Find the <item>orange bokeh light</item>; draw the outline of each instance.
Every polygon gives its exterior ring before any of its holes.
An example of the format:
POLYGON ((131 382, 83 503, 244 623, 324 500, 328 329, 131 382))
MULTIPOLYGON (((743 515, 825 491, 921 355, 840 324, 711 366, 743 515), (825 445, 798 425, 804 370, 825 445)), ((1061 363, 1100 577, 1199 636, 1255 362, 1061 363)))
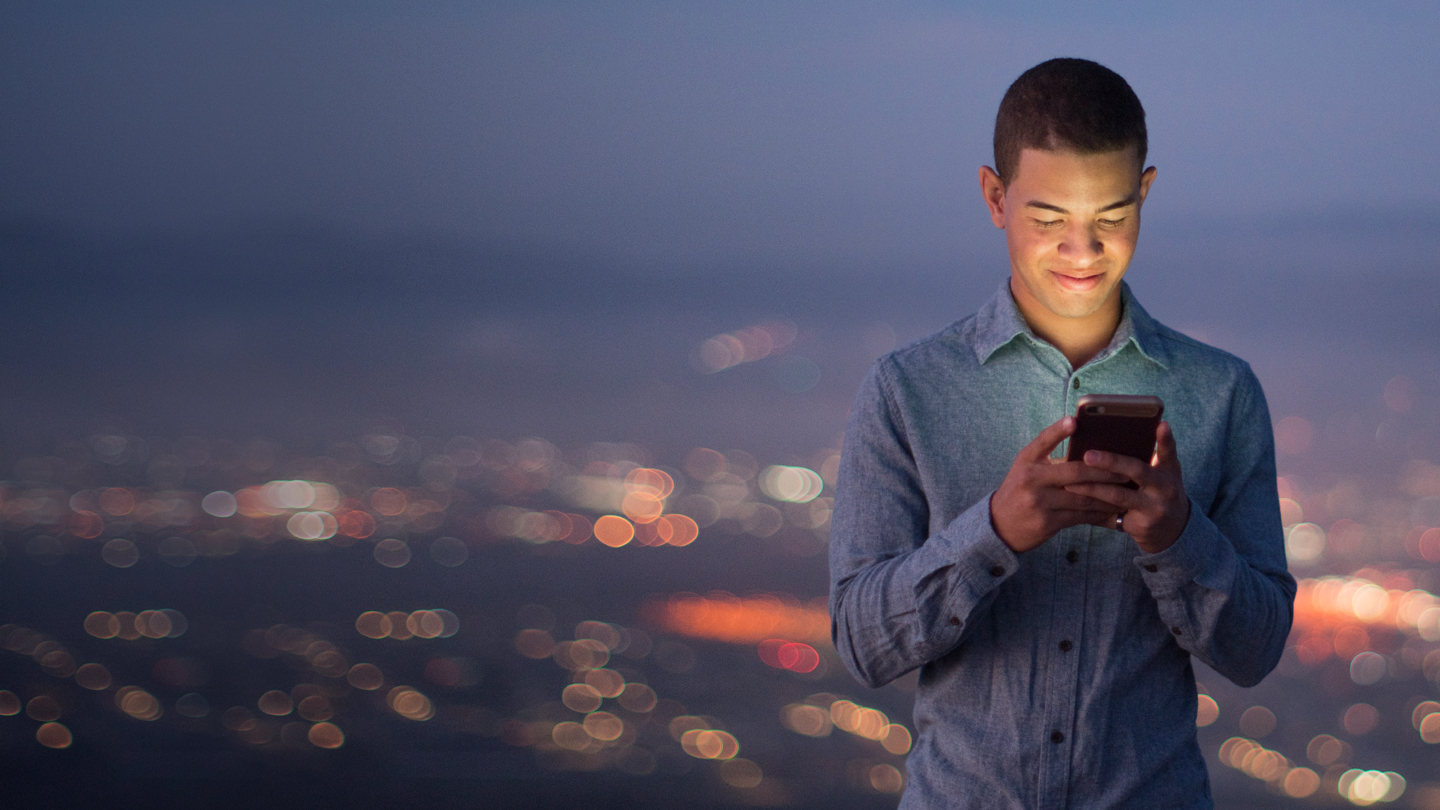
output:
POLYGON ((681 547, 686 546, 698 539, 699 527, 695 520, 685 515, 671 514, 663 517, 662 521, 667 524, 670 530, 670 535, 666 540, 670 545, 681 547))
POLYGON ((659 518, 663 511, 664 501, 647 492, 629 492, 624 497, 621 504, 621 509, 626 516, 637 523, 650 523, 659 518))
POLYGON ((729 594, 714 593, 707 597, 691 594, 678 594, 664 601, 651 601, 642 608, 642 614, 652 623, 668 631, 693 637, 707 638, 734 643, 752 644, 775 638, 806 641, 812 643, 828 643, 830 627, 828 611, 817 606, 803 606, 769 595, 752 596, 742 599, 729 594))
POLYGON ((46 722, 37 729, 36 736, 38 742, 47 748, 58 749, 68 748, 73 743, 73 736, 67 727, 57 722, 46 722))
POLYGON ((647 495, 655 499, 662 500, 670 495, 674 490, 674 482, 672 477, 662 470, 650 468, 637 468, 630 471, 625 478, 625 487, 628 492, 647 495))
POLYGON ((593 528, 594 535, 598 541, 607 546, 617 548, 627 544, 635 537, 635 528, 630 522, 621 517, 613 515, 604 515, 595 521, 593 528))
POLYGON ((345 742, 345 736, 340 728, 329 722, 317 722, 308 730, 307 737, 311 743, 318 747, 326 749, 332 749, 340 747, 345 742))
POLYGON ((373 535, 376 529, 376 524, 373 518, 366 512, 358 510, 353 510, 344 513, 338 518, 339 533, 352 538, 365 539, 373 535))
POLYGON ((408 504, 408 500, 405 493, 401 490, 389 487, 378 489, 370 495, 371 506, 377 513, 387 516, 396 516, 401 514, 405 511, 408 504))
POLYGON ((102 517, 94 512, 88 511, 80 511, 73 515, 69 522, 69 530, 74 536, 85 539, 92 539, 98 537, 104 529, 104 521, 102 517))

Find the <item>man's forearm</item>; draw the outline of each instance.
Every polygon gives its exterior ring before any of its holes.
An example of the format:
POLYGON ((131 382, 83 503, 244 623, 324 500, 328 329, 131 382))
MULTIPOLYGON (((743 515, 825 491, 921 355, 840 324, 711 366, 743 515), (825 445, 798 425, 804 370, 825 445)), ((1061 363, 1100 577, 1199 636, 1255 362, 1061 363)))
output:
POLYGON ((1240 554, 1212 520, 1192 505, 1192 517, 1180 539, 1164 552, 1137 557, 1145 581, 1156 600, 1160 615, 1179 645, 1240 686, 1252 686, 1265 677, 1277 665, 1291 626, 1296 582, 1285 570, 1265 571, 1240 554))
POLYGON ((960 515, 942 531, 902 554, 876 553, 885 544, 876 542, 887 521, 859 520, 842 515, 832 529, 832 570, 837 576, 831 589, 832 638, 843 662, 856 678, 871 686, 879 686, 953 650, 961 642, 976 618, 989 608, 1001 583, 1016 571, 1019 561, 990 526, 988 497, 960 515))

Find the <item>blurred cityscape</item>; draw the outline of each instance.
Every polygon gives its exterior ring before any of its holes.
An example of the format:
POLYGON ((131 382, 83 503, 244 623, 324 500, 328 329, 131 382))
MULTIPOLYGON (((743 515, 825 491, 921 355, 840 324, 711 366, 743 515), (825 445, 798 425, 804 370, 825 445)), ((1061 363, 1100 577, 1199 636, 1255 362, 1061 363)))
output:
MULTIPOLYGON (((698 447, 663 455, 640 444, 593 442, 563 448, 541 438, 431 437, 381 429, 301 455, 272 440, 140 436, 115 426, 10 461, 0 492, 0 763, 8 794, 33 802, 97 791, 138 803, 177 779, 195 796, 224 802, 228 784, 241 779, 287 807, 326 797, 365 802, 468 797, 536 806, 708 805, 888 807, 903 787, 914 674, 878 691, 858 687, 840 667, 828 640, 824 564, 838 446, 799 456, 698 447)), ((1326 434, 1306 419, 1285 416, 1277 424, 1287 554, 1300 583, 1294 630, 1280 668, 1256 689, 1238 689, 1200 665, 1200 736, 1221 806, 1281 807, 1344 803, 1440 808, 1440 581, 1440 465, 1403 455, 1389 476, 1308 475, 1293 460, 1326 434)), ((783 349, 794 328, 768 322, 711 337, 696 347, 697 373, 717 373, 783 349)), ((1389 417, 1418 417, 1435 404, 1407 377, 1394 377, 1381 393, 1389 417)))

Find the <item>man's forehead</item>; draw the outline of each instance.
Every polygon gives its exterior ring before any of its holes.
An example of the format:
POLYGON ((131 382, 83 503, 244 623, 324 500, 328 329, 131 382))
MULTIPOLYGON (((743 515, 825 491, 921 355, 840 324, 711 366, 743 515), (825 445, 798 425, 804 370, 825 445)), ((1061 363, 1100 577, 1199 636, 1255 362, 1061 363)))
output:
MULTIPOLYGON (((1082 153, 1074 150, 1025 148, 1021 150, 1015 175, 1008 185, 1011 192, 1019 188, 1057 195, 1091 197, 1124 197, 1138 187, 1141 171, 1136 148, 1132 145, 1118 150, 1082 153)), ((1106 199, 1103 204, 1111 203, 1114 199, 1106 199)))

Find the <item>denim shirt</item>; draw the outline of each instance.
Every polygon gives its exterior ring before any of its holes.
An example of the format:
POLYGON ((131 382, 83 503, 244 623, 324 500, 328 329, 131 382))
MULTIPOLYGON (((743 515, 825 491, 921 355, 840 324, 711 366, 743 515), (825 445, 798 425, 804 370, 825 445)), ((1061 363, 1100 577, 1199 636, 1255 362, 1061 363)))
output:
POLYGON ((1058 350, 1028 330, 1006 283, 978 313, 877 361, 858 393, 844 443, 830 539, 832 636, 842 661, 860 681, 875 688, 920 667, 915 707, 916 742, 908 760, 902 808, 1204 808, 1214 806, 1196 733, 1197 697, 1191 655, 1242 687, 1256 684, 1278 664, 1291 624, 1296 583, 1286 568, 1270 418, 1259 383, 1247 363, 1165 327, 1145 313, 1124 284, 1122 319, 1109 346, 1077 371, 1058 350), (1177 542, 1158 554, 1144 554, 1127 534, 1086 525, 1064 529, 1040 546, 1018 556, 995 534, 988 502, 1021 448, 1090 393, 1155 395, 1162 399, 1177 442, 1191 517, 1177 542))

